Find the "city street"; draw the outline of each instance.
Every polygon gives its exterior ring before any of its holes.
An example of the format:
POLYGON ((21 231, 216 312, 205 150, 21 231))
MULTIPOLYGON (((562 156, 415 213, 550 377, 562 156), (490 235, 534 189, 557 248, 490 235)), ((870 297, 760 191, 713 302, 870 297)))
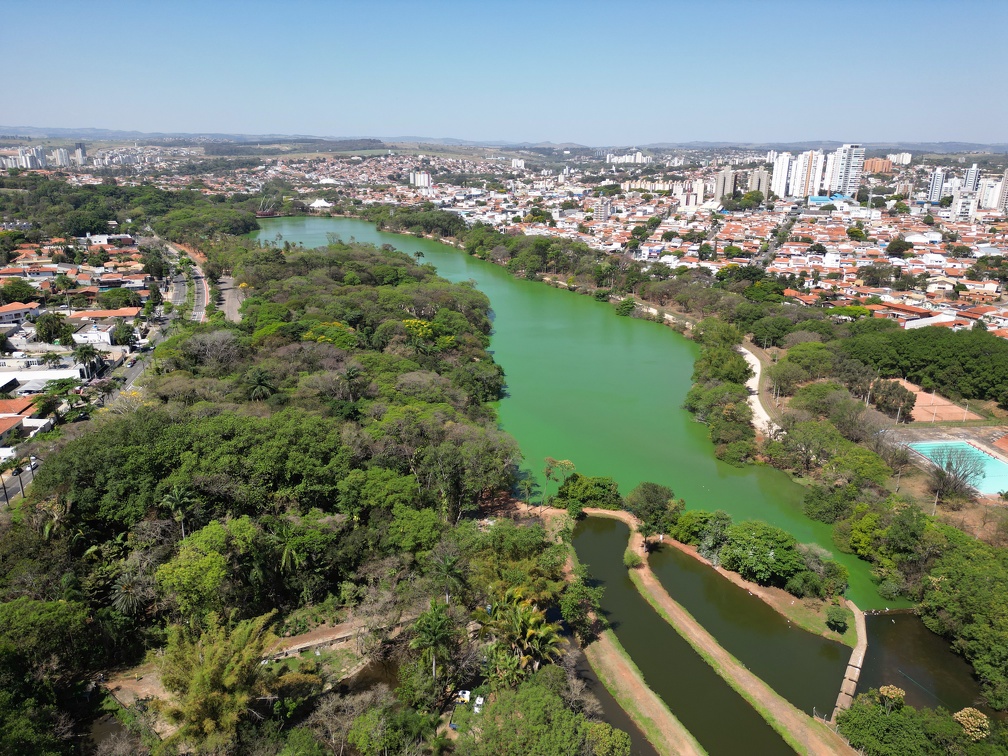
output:
POLYGON ((193 321, 200 322, 204 321, 206 313, 206 308, 209 298, 209 289, 206 280, 198 266, 193 266, 193 281, 195 288, 195 295, 193 309, 191 317, 193 321))
POLYGON ((22 495, 22 491, 27 489, 33 479, 34 471, 30 469, 30 465, 25 465, 21 474, 17 475, 12 473, 3 473, 3 494, 2 492, 3 505, 6 506, 13 501, 22 495))

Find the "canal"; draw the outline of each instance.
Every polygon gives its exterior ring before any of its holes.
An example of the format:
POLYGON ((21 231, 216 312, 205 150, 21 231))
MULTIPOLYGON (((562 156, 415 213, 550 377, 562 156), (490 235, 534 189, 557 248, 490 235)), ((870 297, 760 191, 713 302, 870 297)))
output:
POLYGON ((640 669, 647 685, 664 700, 672 712, 710 754, 789 754, 794 752, 748 702, 735 692, 647 602, 634 586, 621 559, 628 542, 629 530, 624 523, 607 518, 589 517, 577 525, 573 542, 579 561, 587 566, 590 577, 603 587, 602 608, 617 638, 640 669))

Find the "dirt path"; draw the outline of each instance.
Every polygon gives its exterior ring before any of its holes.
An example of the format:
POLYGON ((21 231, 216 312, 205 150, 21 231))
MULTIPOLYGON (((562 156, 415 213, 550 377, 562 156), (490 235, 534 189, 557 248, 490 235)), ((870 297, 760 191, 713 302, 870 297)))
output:
POLYGON ((775 430, 779 427, 771 418, 769 414, 763 406, 760 394, 760 383, 762 372, 762 363, 754 353, 742 345, 739 349, 755 374, 745 383, 750 392, 748 400, 753 412, 753 422, 758 432, 762 435, 766 435, 766 432, 775 430))
POLYGON ((732 687, 747 697, 770 724, 803 752, 813 754, 855 753, 838 735, 826 726, 809 717, 780 696, 724 649, 717 642, 687 611, 671 598, 649 567, 643 537, 636 529, 636 518, 626 512, 594 509, 588 508, 584 513, 621 520, 631 528, 629 547, 644 558, 644 565, 631 574, 636 585, 649 602, 732 687))

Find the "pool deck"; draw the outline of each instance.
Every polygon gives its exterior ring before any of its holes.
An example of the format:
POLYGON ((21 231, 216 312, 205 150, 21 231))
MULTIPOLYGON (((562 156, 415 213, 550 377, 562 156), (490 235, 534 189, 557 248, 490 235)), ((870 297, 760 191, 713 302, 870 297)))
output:
MULTIPOLYGON (((908 445, 918 443, 933 443, 958 441, 967 443, 1005 464, 1008 465, 1008 431, 1008 423, 997 426, 955 427, 921 425, 901 426, 895 433, 895 438, 900 442, 908 445)), ((980 494, 983 499, 1000 499, 996 493, 980 494)), ((919 452, 913 450, 918 459, 925 459, 919 452)))

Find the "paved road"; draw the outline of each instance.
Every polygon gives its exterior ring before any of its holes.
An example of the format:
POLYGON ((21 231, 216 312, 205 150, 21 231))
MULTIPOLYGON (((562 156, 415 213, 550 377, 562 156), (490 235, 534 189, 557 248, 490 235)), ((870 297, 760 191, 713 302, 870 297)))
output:
POLYGON ((241 316, 239 311, 240 305, 240 301, 239 290, 235 287, 234 278, 227 276, 222 276, 218 284, 223 300, 222 309, 227 320, 234 322, 240 322, 241 316))
POLYGON ((193 266, 193 281, 195 288, 195 293, 194 304, 192 314, 192 320, 198 322, 204 322, 206 315, 206 308, 209 302, 209 290, 207 282, 201 270, 198 266, 193 266))
POLYGON ((184 305, 187 291, 187 285, 185 277, 181 274, 176 274, 172 280, 171 299, 173 306, 176 309, 184 305))
POLYGON ((34 472, 27 466, 25 466, 21 475, 16 475, 8 473, 4 473, 3 486, 3 491, 0 495, 0 499, 4 505, 14 500, 22 495, 22 487, 26 490, 33 478, 34 472))

